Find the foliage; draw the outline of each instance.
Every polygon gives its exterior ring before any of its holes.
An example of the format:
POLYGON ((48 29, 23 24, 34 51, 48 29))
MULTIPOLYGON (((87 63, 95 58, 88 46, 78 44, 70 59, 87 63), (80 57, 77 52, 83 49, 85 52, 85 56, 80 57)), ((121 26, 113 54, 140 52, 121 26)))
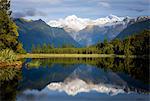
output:
POLYGON ((70 44, 64 44, 63 43, 62 48, 75 48, 75 46, 70 44))
POLYGON ((102 53, 109 54, 113 54, 114 53, 113 49, 113 45, 108 43, 107 40, 104 40, 103 46, 102 49, 102 53))
POLYGON ((123 42, 118 39, 114 39, 116 40, 111 41, 111 43, 113 46, 114 54, 119 54, 117 55, 123 54, 123 48, 125 47, 122 47, 123 43, 123 42))
POLYGON ((113 54, 124 55, 128 56, 131 55, 148 55, 149 53, 149 49, 150 47, 149 42, 150 34, 150 30, 145 30, 141 32, 134 35, 130 36, 127 38, 123 40, 116 39, 111 41, 112 42, 107 42, 105 39, 104 43, 99 43, 95 46, 100 50, 101 50, 103 54, 111 54, 115 53, 113 54))
POLYGON ((149 55, 150 43, 150 30, 145 30, 143 31, 138 34, 134 36, 134 35, 130 37, 131 45, 133 49, 132 52, 133 54, 142 55, 149 55))
POLYGON ((38 45, 36 48, 33 44, 32 49, 32 53, 43 53, 58 54, 93 54, 100 53, 100 51, 95 47, 80 48, 76 48, 72 45, 65 45, 61 48, 55 48, 50 45, 50 44, 43 44, 43 46, 38 45))
POLYGON ((9 49, 4 49, 6 50, 1 50, 0 53, 0 62, 12 62, 17 60, 16 54, 11 50, 9 49))
POLYGON ((21 43, 18 40, 18 36, 17 27, 15 23, 13 21, 11 17, 10 4, 10 0, 1 0, 0 3, 0 49, 4 49, 9 48, 15 51, 15 52, 19 52, 19 51, 23 50, 21 43))
POLYGON ((143 20, 139 21, 136 21, 138 22, 131 24, 133 23, 129 24, 130 25, 126 27, 128 28, 126 28, 115 38, 122 39, 122 40, 129 37, 133 35, 136 35, 144 30, 149 30, 150 29, 149 25, 150 27, 150 19, 145 20, 141 21, 143 20))
POLYGON ((7 67, 5 68, 0 68, 0 100, 3 101, 16 101, 17 90, 16 90, 18 87, 19 83, 19 79, 21 79, 21 70, 11 67, 7 67))
POLYGON ((17 76, 20 71, 19 70, 14 68, 15 67, 7 67, 5 68, 1 68, 0 71, 0 81, 7 81, 11 80, 17 76))
POLYGON ((115 39, 110 42, 109 42, 105 39, 103 43, 99 43, 95 45, 89 47, 81 48, 77 48, 72 45, 68 44, 64 44, 61 48, 56 48, 49 44, 45 44, 45 43, 42 45, 32 46, 32 53, 40 53, 57 54, 113 54, 129 56, 132 55, 148 55, 149 53, 150 44, 149 46, 150 31, 149 30, 145 30, 140 33, 138 33, 123 40, 115 39))

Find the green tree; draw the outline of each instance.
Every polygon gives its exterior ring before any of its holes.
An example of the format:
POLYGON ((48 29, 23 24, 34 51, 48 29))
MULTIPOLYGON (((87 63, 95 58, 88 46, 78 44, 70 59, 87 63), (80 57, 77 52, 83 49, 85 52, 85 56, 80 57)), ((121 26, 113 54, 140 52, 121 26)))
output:
POLYGON ((108 43, 107 39, 105 39, 103 44, 102 47, 102 53, 105 54, 113 54, 114 53, 113 46, 111 43, 108 43))
POLYGON ((117 39, 113 40, 111 43, 113 46, 114 54, 123 54, 123 45, 121 40, 117 39))
POLYGON ((108 40, 106 39, 104 39, 104 45, 107 45, 108 44, 108 40))
POLYGON ((133 54, 132 53, 133 46, 131 46, 131 41, 130 37, 124 40, 124 55, 128 56, 133 54))
POLYGON ((32 49, 31 47, 33 54, 36 50, 36 49, 34 45, 35 44, 32 44, 32 49))
POLYGON ((17 27, 15 23, 13 21, 11 17, 10 4, 10 0, 1 0, 0 3, 0 47, 1 45, 0 49, 4 49, 9 48, 17 52, 19 52, 19 50, 21 51, 24 49, 20 47, 23 46, 19 43, 18 39, 18 35, 19 35, 17 31, 17 27))
POLYGON ((113 54, 114 53, 113 46, 112 44, 106 44, 102 49, 103 53, 108 54, 113 54))

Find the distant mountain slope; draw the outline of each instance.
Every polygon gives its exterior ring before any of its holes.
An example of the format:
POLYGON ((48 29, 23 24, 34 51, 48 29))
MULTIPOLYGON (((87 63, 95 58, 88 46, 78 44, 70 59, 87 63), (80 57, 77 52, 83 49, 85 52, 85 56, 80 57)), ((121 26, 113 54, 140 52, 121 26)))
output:
POLYGON ((105 40, 103 39, 111 40, 117 36, 125 27, 126 29, 127 24, 123 22, 117 22, 115 23, 110 25, 100 26, 89 26, 79 32, 79 33, 75 40, 79 43, 84 46, 87 46, 95 44, 99 42, 103 42, 105 40))
POLYGON ((118 38, 123 39, 135 33, 137 33, 142 31, 145 29, 150 29, 150 17, 148 16, 142 16, 134 18, 126 17, 118 17, 114 15, 110 15, 104 18, 101 18, 94 20, 86 18, 80 18, 74 15, 70 16, 69 16, 64 19, 54 20, 49 21, 48 24, 51 26, 55 27, 62 28, 72 36, 75 41, 76 41, 83 46, 87 46, 95 44, 100 41, 101 42, 103 42, 104 39, 106 39, 109 41, 115 39, 113 38, 118 38))
POLYGON ((16 19, 14 20, 17 25, 19 28, 19 39, 23 44, 24 49, 28 51, 30 51, 32 46, 32 45, 36 45, 35 46, 39 44, 42 45, 45 43, 48 44, 52 44, 57 47, 58 46, 62 46, 64 44, 68 44, 68 43, 76 46, 80 46, 68 33, 63 30, 65 29, 59 28, 55 28, 51 27, 44 22, 45 21, 40 20, 32 21, 28 21, 24 19, 16 19))
POLYGON ((132 22, 132 24, 131 24, 120 33, 116 38, 121 39, 125 39, 127 37, 135 34, 141 32, 141 31, 150 29, 150 17, 149 19, 145 19, 141 20, 142 19, 137 19, 137 21, 136 22, 132 22))
POLYGON ((141 32, 142 30, 146 29, 150 29, 150 17, 144 16, 136 18, 123 17, 119 17, 112 15, 111 15, 104 18, 100 18, 95 20, 85 19, 79 18, 75 16, 70 16, 65 19, 61 19, 57 21, 50 21, 47 25, 44 21, 40 20, 32 21, 28 21, 24 19, 16 19, 15 21, 16 23, 19 27, 19 40, 23 43, 23 47, 28 51, 30 51, 33 43, 33 45, 35 45, 47 43, 53 44, 55 46, 61 46, 64 44, 71 44, 78 47, 83 46, 81 47, 89 46, 95 44, 99 42, 103 42, 103 40, 107 38, 108 40, 109 41, 114 39, 115 38, 123 39, 135 33, 141 32))

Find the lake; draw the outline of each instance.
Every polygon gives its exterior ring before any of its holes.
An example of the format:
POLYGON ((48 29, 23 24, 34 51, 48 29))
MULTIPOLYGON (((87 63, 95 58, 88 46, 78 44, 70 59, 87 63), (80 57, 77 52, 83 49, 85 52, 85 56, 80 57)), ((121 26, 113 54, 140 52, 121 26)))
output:
POLYGON ((24 63, 21 69, 16 69, 11 67, 5 68, 0 68, 0 79, 1 83, 0 90, 0 97, 1 101, 149 101, 149 60, 147 59, 137 58, 139 59, 129 58, 124 59, 122 58, 65 58, 50 58, 48 59, 23 59, 24 63))

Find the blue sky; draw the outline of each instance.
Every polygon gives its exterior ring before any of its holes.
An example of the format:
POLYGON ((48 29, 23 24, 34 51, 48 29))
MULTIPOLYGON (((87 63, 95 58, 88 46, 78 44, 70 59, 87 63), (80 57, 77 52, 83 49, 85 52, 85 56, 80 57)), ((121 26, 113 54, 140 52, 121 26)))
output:
POLYGON ((48 21, 54 19, 65 18, 66 16, 73 15, 77 15, 78 17, 89 18, 94 19, 107 16, 111 14, 113 14, 119 16, 128 16, 132 17, 141 16, 145 16, 150 14, 150 0, 11 0, 11 8, 13 12, 13 16, 16 17, 22 17, 32 19, 42 19, 46 21, 48 21))

